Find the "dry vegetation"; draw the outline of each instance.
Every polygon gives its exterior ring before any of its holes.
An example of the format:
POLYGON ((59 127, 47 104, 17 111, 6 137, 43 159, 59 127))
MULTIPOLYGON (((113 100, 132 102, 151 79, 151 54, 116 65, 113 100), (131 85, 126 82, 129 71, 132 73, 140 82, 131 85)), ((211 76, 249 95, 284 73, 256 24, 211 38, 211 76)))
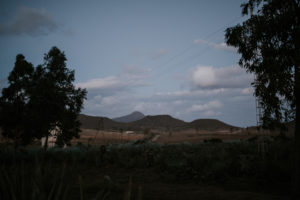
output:
POLYGON ((145 135, 141 133, 126 132, 108 131, 101 131, 90 129, 82 129, 82 131, 80 134, 80 138, 78 139, 73 139, 70 144, 78 144, 78 143, 94 145, 104 144, 117 143, 125 143, 129 141, 137 140, 141 139, 145 137, 145 135))
POLYGON ((73 139, 70 144, 75 145, 79 143, 85 144, 96 145, 118 143, 125 143, 129 141, 134 141, 139 140, 151 137, 150 141, 154 143, 163 144, 170 144, 187 142, 193 144, 201 143, 205 140, 214 139, 220 139, 225 142, 229 142, 245 140, 252 138, 256 136, 275 136, 279 135, 279 131, 273 131, 273 132, 265 130, 263 131, 258 131, 255 129, 240 129, 232 131, 233 130, 216 130, 218 131, 199 130, 191 129, 179 131, 170 132, 163 131, 151 130, 147 133, 140 131, 131 132, 105 131, 101 131, 90 129, 82 129, 79 139, 73 139))
POLYGON ((214 131, 190 129, 178 131, 149 130, 145 131, 100 131, 84 128, 80 134, 80 139, 71 140, 72 147, 65 148, 50 148, 46 151, 40 148, 37 140, 35 146, 30 146, 14 150, 11 145, 0 144, 0 157, 2 162, 0 166, 0 199, 78 199, 82 200, 91 199, 162 199, 166 200, 177 199, 209 199, 213 200, 226 199, 288 199, 291 175, 290 162, 292 155, 290 145, 293 140, 275 140, 271 142, 260 144, 258 140, 247 140, 259 136, 275 136, 279 133, 266 131, 260 132, 254 129, 218 130, 214 131), (221 139, 223 143, 204 142, 210 139, 221 139))
MULTIPOLYGON (((205 140, 216 139, 220 139, 224 142, 237 142, 250 139, 256 137, 273 137, 279 135, 279 131, 275 131, 261 130, 259 131, 255 128, 248 129, 226 130, 218 130, 214 131, 190 129, 177 131, 171 131, 149 130, 145 133, 145 131, 126 131, 122 132, 118 131, 114 131, 87 129, 82 129, 80 133, 80 138, 71 140, 71 145, 74 146, 78 144, 98 145, 115 144, 119 144, 126 143, 132 141, 136 141, 144 139, 148 140, 153 143, 162 144, 171 144, 186 143, 196 144, 201 143, 205 140)), ((0 143, 11 143, 12 141, 0 135, 0 143)), ((292 131, 286 133, 287 137, 292 137, 292 131)), ((35 141, 35 144, 39 145, 40 141, 35 141)))

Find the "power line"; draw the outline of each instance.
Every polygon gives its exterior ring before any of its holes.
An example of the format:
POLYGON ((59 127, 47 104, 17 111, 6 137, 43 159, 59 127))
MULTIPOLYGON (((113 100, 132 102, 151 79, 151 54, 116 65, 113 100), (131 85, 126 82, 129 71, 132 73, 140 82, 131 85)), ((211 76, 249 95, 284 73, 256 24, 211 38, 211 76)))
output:
MULTIPOLYGON (((173 55, 172 57, 162 64, 159 65, 155 68, 160 68, 166 66, 168 66, 169 63, 175 59, 181 56, 187 52, 194 47, 195 47, 195 43, 194 43, 190 45, 178 54, 177 53, 174 57, 173 55)), ((225 25, 213 32, 207 35, 203 40, 207 41, 210 38, 215 35, 219 32, 223 30, 227 27, 232 23, 237 21, 237 20, 241 18, 242 17, 238 17, 236 18, 235 18, 225 25)), ((204 50, 197 54, 189 57, 188 58, 189 59, 192 58, 193 59, 198 58, 207 52, 207 50, 211 47, 206 47, 204 50)), ((165 74, 163 73, 161 73, 156 77, 159 78, 165 74)), ((173 67, 178 65, 179 64, 178 62, 174 65, 172 65, 173 67)), ((170 67, 166 67, 167 71, 170 67)), ((187 58, 186 59, 183 61, 187 60, 187 58)), ((164 71, 166 71, 165 69, 164 71)))

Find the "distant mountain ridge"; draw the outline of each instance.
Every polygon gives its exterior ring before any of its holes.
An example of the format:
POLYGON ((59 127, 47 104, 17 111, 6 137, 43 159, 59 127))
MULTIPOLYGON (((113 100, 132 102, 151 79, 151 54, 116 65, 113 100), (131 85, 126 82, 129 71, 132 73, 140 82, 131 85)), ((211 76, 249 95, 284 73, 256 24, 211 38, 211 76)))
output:
POLYGON ((116 118, 111 119, 116 122, 127 123, 133 122, 144 118, 145 116, 144 114, 138 111, 135 111, 131 113, 131 114, 116 118))
POLYGON ((83 114, 80 114, 78 118, 81 124, 81 128, 86 129, 105 130, 110 129, 114 129, 119 130, 117 129, 123 128, 124 123, 119 123, 112 120, 106 117, 91 116, 83 114))
POLYGON ((81 123, 81 128, 85 129, 108 130, 125 130, 142 131, 148 129, 152 129, 166 131, 170 131, 190 129, 207 130, 230 130, 239 128, 240 127, 235 127, 215 119, 198 119, 191 122, 187 122, 171 117, 173 116, 167 115, 145 116, 141 119, 134 121, 128 123, 115 121, 118 117, 113 120, 106 117, 88 116, 89 115, 80 114, 78 118, 81 123))
POLYGON ((224 129, 229 130, 238 128, 231 125, 229 125, 216 119, 199 119, 192 121, 190 124, 190 126, 196 129, 209 130, 213 131, 216 130, 224 129))
POLYGON ((167 115, 157 115, 155 116, 147 116, 144 118, 135 122, 131 123, 131 125, 137 128, 142 129, 149 129, 153 128, 160 129, 168 130, 181 129, 187 126, 188 123, 178 119, 171 117, 173 116, 167 115))

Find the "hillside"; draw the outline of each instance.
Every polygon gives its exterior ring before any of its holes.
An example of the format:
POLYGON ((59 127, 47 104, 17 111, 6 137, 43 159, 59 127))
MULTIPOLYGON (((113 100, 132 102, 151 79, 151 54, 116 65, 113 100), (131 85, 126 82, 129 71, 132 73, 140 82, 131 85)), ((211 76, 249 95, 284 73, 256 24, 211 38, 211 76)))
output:
POLYGON ((218 130, 229 130, 239 128, 227 124, 218 120, 214 119, 198 119, 196 120, 195 120, 190 123, 189 122, 189 127, 196 129, 205 130, 209 130, 213 131, 218 130))
POLYGON ((81 128, 85 129, 106 130, 110 129, 119 130, 120 128, 124 128, 124 124, 116 122, 108 118, 104 117, 88 116, 89 115, 80 114, 78 118, 81 123, 81 128))
POLYGON ((131 114, 116 118, 111 119, 116 122, 128 123, 136 121, 144 118, 146 116, 143 113, 136 111, 132 113, 131 114))
POLYGON ((172 130, 181 129, 187 126, 187 123, 181 120, 177 119, 174 118, 168 115, 157 115, 155 116, 147 116, 140 120, 139 120, 129 124, 136 129, 149 129, 153 128, 155 129, 172 130))
POLYGON ((152 129, 164 131, 173 131, 189 129, 207 130, 211 131, 222 130, 233 130, 239 128, 227 124, 218 120, 214 119, 198 119, 193 121, 189 123, 175 118, 169 115, 165 115, 147 116, 139 120, 133 122, 127 123, 117 122, 111 119, 105 117, 87 116, 89 115, 80 114, 79 119, 81 123, 81 128, 85 129, 106 130, 121 130, 119 129, 128 130, 137 130, 142 131, 146 129, 152 129))

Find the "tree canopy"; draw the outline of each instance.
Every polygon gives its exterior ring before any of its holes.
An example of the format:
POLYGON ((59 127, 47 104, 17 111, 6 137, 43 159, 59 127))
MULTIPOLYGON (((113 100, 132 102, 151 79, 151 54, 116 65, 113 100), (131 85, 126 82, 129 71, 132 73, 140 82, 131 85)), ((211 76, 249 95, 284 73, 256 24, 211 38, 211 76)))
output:
POLYGON ((3 130, 3 135, 21 143, 26 144, 30 143, 35 138, 48 137, 52 129, 58 129, 57 136, 57 143, 61 145, 68 142, 74 137, 79 137, 80 123, 77 118, 83 106, 83 101, 86 95, 86 89, 76 88, 73 84, 75 77, 75 71, 67 69, 65 54, 56 47, 52 47, 48 53, 44 55, 44 63, 34 68, 31 63, 28 63, 23 55, 17 55, 16 62, 13 70, 8 77, 9 87, 2 89, 2 95, 0 99, 0 125, 3 130))
POLYGON ((299 21, 299 1, 293 0, 249 0, 248 3, 242 4, 242 13, 245 15, 250 14, 250 18, 241 25, 239 24, 226 30, 226 40, 227 44, 238 48, 238 52, 242 55, 238 63, 249 72, 255 73, 256 78, 253 84, 255 88, 255 93, 264 109, 262 121, 265 127, 272 128, 284 121, 288 121, 295 118, 296 99, 295 98, 295 73, 299 68, 300 46, 299 41, 300 30, 299 21))
POLYGON ((33 65, 25 60, 25 57, 19 53, 16 58, 15 66, 8 76, 8 80, 9 86, 2 90, 2 95, 0 98, 0 125, 2 128, 2 132, 3 136, 9 137, 18 143, 27 143, 31 140, 32 136, 30 129, 28 117, 28 104, 30 97, 28 89, 30 87, 34 70, 33 65))
POLYGON ((300 195, 299 189, 300 177, 300 108, 300 34, 300 0, 250 0, 241 6, 243 15, 250 15, 249 19, 245 20, 243 23, 227 29, 225 37, 228 45, 236 47, 241 55, 239 62, 240 66, 255 74, 256 78, 253 84, 255 90, 255 94, 258 98, 263 108, 263 116, 262 118, 264 127, 273 128, 277 126, 281 126, 283 121, 289 121, 295 119, 295 154, 294 167, 295 167, 293 195, 294 199, 299 199, 300 195))

